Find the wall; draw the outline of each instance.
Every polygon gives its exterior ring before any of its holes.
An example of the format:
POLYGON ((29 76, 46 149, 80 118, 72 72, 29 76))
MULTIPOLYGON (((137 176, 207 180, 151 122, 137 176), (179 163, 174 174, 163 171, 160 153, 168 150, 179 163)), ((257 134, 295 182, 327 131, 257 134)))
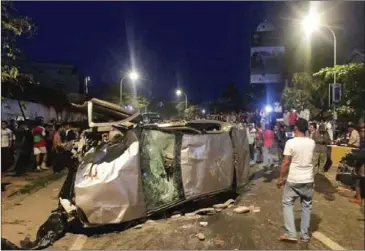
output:
MULTIPOLYGON (((29 102, 25 101, 21 101, 26 118, 32 120, 39 116, 43 117, 45 122, 49 122, 50 120, 55 119, 59 121, 68 121, 73 122, 87 120, 87 114, 79 113, 75 112, 71 112, 65 109, 62 111, 57 113, 54 107, 48 107, 42 104, 29 102)), ((20 117, 23 117, 17 100, 10 99, 6 98, 2 98, 1 107, 1 116, 2 120, 16 119, 20 117)))

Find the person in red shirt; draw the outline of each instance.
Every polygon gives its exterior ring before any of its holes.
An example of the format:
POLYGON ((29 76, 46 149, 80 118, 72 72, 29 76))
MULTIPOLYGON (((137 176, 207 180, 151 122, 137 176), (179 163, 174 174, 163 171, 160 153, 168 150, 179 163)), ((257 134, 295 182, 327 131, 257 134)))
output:
POLYGON ((37 168, 37 170, 44 170, 49 169, 46 165, 47 156, 46 141, 45 136, 46 138, 46 131, 44 127, 42 126, 43 122, 40 118, 37 122, 36 127, 34 127, 32 131, 33 133, 33 146, 34 154, 36 158, 37 168))

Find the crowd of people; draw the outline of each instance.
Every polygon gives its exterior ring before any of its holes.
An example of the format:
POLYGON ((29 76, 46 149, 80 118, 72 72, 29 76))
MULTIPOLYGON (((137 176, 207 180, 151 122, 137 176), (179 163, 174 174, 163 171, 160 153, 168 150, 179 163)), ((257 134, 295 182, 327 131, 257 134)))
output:
POLYGON ((47 124, 44 123, 43 119, 39 117, 32 121, 27 121, 23 120, 7 122, 2 120, 2 125, 1 135, 2 139, 1 150, 2 155, 1 162, 2 171, 15 172, 15 176, 20 176, 30 171, 38 171, 47 170, 52 167, 55 172, 61 172, 67 165, 67 161, 71 152, 74 143, 79 139, 80 131, 80 126, 73 126, 69 123, 56 123, 54 120, 47 124))

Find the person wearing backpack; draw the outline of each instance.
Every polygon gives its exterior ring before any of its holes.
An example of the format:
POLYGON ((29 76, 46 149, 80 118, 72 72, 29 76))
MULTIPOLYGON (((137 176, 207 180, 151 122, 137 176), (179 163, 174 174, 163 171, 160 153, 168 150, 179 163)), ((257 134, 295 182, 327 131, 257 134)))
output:
POLYGON ((319 130, 313 133, 312 139, 316 142, 315 149, 313 156, 313 164, 314 174, 318 173, 324 175, 325 173, 324 167, 325 167, 327 160, 327 145, 331 143, 331 140, 329 135, 326 129, 324 124, 321 124, 318 129, 319 130))

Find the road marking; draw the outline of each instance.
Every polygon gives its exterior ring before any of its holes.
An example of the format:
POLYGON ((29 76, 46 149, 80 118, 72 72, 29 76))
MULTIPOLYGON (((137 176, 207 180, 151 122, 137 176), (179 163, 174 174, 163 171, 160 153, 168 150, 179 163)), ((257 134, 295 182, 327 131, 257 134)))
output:
POLYGON ((82 250, 82 249, 88 238, 86 235, 78 235, 78 236, 75 241, 69 249, 70 250, 82 250))
POLYGON ((312 236, 319 240, 320 241, 328 247, 333 250, 346 250, 345 248, 333 241, 329 238, 323 234, 319 232, 313 232, 312 236))

